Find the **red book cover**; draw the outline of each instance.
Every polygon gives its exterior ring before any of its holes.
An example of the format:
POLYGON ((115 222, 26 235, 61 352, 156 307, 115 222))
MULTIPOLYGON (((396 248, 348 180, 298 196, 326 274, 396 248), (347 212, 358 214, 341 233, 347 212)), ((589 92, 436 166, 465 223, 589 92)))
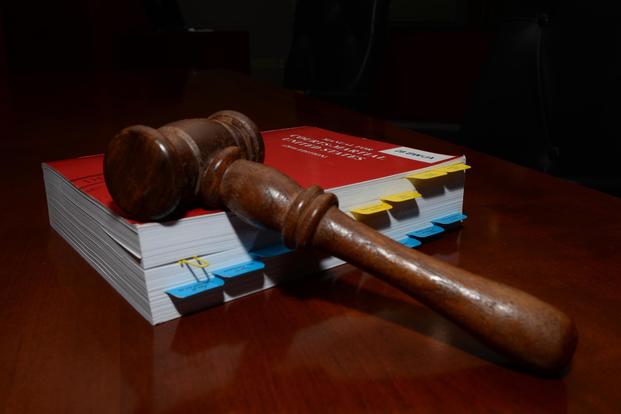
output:
MULTIPOLYGON (((262 132, 265 145, 265 164, 274 167, 294 179, 303 187, 316 184, 327 190, 353 184, 427 168, 459 157, 432 153, 415 149, 334 132, 314 127, 299 127, 286 129, 262 132)), ((115 205, 105 185, 103 174, 103 154, 47 163, 80 190, 120 216, 124 215, 115 205)), ((215 212, 197 208, 186 213, 186 218, 215 212)))

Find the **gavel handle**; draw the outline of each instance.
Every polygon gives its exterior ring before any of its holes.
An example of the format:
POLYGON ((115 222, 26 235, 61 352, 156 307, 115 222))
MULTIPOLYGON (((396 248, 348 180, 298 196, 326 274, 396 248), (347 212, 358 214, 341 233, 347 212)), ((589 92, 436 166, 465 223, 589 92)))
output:
POLYGON ((560 372, 569 363, 576 346, 577 334, 573 321, 558 309, 524 292, 484 278, 403 246, 344 214, 336 206, 336 197, 316 187, 303 189, 291 179, 274 169, 254 162, 235 159, 238 155, 233 148, 227 148, 212 160, 204 177, 201 190, 207 199, 213 200, 213 190, 218 193, 220 202, 248 222, 282 232, 286 244, 295 247, 312 247, 340 258, 370 273, 407 293, 457 324, 493 349, 526 367, 547 374, 560 372))
POLYGON ((407 293, 449 319, 498 352, 525 366, 544 373, 560 372, 569 362, 575 349, 577 336, 575 327, 571 319, 554 307, 524 292, 471 273, 404 246, 382 235, 365 225, 354 221, 333 206, 322 218, 314 236, 313 245, 319 249, 330 253, 372 274, 407 293))

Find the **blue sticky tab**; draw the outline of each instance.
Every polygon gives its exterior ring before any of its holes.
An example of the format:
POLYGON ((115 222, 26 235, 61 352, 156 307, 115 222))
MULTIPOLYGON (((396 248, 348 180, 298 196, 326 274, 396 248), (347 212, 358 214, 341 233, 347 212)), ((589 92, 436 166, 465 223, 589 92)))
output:
POLYGON ((222 287, 225 283, 220 279, 216 278, 212 278, 204 281, 200 281, 167 290, 166 293, 179 299, 183 299, 211 290, 217 289, 222 287))
POLYGON ((213 274, 219 277, 226 278, 231 278, 249 273, 255 271, 260 270, 265 268, 265 264, 259 261, 250 261, 237 265, 236 265, 213 271, 213 274))
POLYGON ((268 258, 277 256, 285 254, 291 252, 292 250, 281 244, 274 245, 268 246, 264 248, 251 251, 250 255, 254 257, 264 258, 268 258))
POLYGON ((450 215, 432 220, 432 223, 436 224, 447 225, 453 224, 459 222, 460 222, 468 218, 467 215, 460 213, 456 213, 450 215))
POLYGON ((443 232, 445 230, 441 227, 437 226, 433 225, 433 226, 418 230, 408 233, 406 234, 409 236, 420 238, 426 238, 443 232))
POLYGON ((415 248, 421 245, 422 243, 418 240, 416 238, 410 237, 406 237, 406 238, 399 240, 399 242, 407 247, 411 248, 415 248))

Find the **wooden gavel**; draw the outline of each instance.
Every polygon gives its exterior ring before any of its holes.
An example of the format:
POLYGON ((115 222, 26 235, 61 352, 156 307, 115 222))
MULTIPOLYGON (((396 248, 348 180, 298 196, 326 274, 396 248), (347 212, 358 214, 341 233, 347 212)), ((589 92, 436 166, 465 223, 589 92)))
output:
POLYGON ((121 131, 109 144, 104 163, 105 180, 111 195, 120 208, 132 217, 144 221, 165 219, 200 202, 208 209, 227 208, 249 223, 281 232, 285 243, 292 248, 312 247, 338 257, 372 274, 407 293, 457 324, 500 353, 525 367, 547 374, 557 373, 569 364, 577 343, 577 332, 572 320, 556 308, 526 293, 455 267, 395 242, 367 226, 352 219, 338 209, 336 197, 316 186, 303 189, 290 178, 273 168, 263 165, 264 147, 260 132, 252 121, 242 114, 232 111, 220 111, 205 119, 180 120, 156 129, 145 126, 131 126, 121 131))

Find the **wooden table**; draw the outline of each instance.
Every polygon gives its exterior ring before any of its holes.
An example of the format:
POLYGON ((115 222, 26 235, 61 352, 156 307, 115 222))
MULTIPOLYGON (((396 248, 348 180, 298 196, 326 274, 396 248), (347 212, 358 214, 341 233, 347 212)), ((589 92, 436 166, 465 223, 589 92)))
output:
POLYGON ((32 76, 5 80, 0 97, 0 116, 2 120, 1 183, 3 202, 0 303, 0 411, 8 413, 79 412, 271 412, 485 412, 548 413, 621 412, 621 235, 621 200, 432 138, 395 128, 385 123, 222 71, 189 74, 119 73, 32 76), (40 162, 102 152, 108 139, 124 125, 139 123, 156 126, 179 118, 204 116, 222 108, 235 108, 254 118, 263 130, 307 124, 445 153, 466 153, 473 168, 467 175, 465 211, 470 217, 463 228, 422 246, 421 251, 529 292, 565 310, 576 322, 581 337, 571 370, 560 378, 540 378, 506 367, 503 361, 452 324, 396 290, 347 265, 289 286, 280 287, 152 328, 48 226, 40 162))

